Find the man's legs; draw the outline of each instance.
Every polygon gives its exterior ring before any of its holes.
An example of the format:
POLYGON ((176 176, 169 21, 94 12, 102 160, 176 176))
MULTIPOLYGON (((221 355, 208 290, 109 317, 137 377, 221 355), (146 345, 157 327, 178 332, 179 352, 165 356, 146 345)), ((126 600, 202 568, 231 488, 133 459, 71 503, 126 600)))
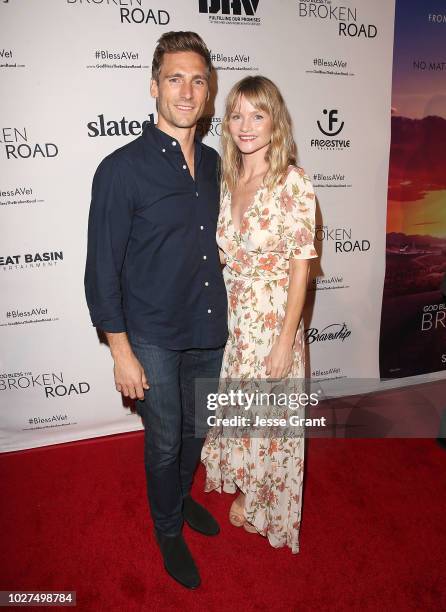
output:
POLYGON ((137 409, 143 419, 145 430, 145 463, 148 497, 155 529, 164 535, 173 536, 180 533, 183 524, 182 513, 182 496, 180 480, 179 462, 181 443, 181 397, 179 379, 181 352, 166 349, 145 343, 138 338, 131 337, 132 347, 146 374, 150 387, 145 393, 145 400, 137 402, 137 409))
MULTIPOLYGON (((150 387, 145 393, 145 400, 137 402, 137 409, 143 419, 145 430, 145 461, 148 498, 156 530, 167 535, 175 535, 181 531, 182 523, 182 501, 190 492, 194 473, 198 463, 204 439, 196 436, 195 425, 195 385, 197 379, 210 379, 215 382, 206 386, 206 390, 214 393, 217 389, 223 353, 223 348, 213 349, 193 349, 182 351, 175 351, 148 344, 136 337, 130 336, 132 347, 146 374, 150 387)), ((205 414, 205 407, 200 406, 200 413, 205 414)))
POLYGON ((129 335, 132 347, 146 374, 150 388, 145 393, 145 400, 137 402, 137 410, 144 420, 145 434, 145 463, 148 497, 155 528, 156 537, 163 556, 165 569, 176 580, 188 588, 196 588, 200 583, 199 573, 182 534, 183 514, 189 525, 204 534, 211 535, 218 533, 220 527, 207 511, 188 496, 195 468, 199 460, 203 440, 195 437, 195 377, 218 377, 222 351, 208 352, 208 361, 205 357, 206 351, 174 351, 151 345, 138 338, 129 335), (198 353, 198 355, 186 355, 186 353, 198 353))
MULTIPOLYGON (((180 455, 180 479, 183 499, 189 495, 195 470, 199 462, 204 439, 196 436, 195 426, 196 412, 195 402, 196 398, 196 379, 212 379, 215 383, 206 384, 206 392, 217 392, 223 354, 223 348, 217 349, 193 349, 181 351, 180 380, 182 411, 182 441, 180 455)), ((197 406, 200 415, 205 415, 206 406, 197 406)), ((200 401, 205 401, 204 393, 200 393, 200 401)), ((205 388, 200 384, 200 390, 205 388)), ((203 430, 203 423, 199 429, 203 430)))

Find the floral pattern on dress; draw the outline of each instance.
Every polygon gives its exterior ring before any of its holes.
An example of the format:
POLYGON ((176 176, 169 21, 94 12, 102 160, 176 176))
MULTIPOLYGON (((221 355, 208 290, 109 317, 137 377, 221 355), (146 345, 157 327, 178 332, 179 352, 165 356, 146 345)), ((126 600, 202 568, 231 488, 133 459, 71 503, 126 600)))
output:
MULTIPOLYGON (((229 337, 225 349, 221 373, 221 387, 231 380, 248 381, 265 378, 265 360, 281 330, 285 313, 289 280, 289 258, 307 259, 317 257, 314 247, 315 221, 315 195, 310 179, 301 168, 290 166, 285 180, 270 193, 262 186, 256 193, 252 202, 242 217, 239 231, 234 226, 231 213, 231 193, 226 193, 222 198, 217 228, 217 243, 226 255, 226 265, 223 272, 228 296, 228 317, 229 337)), ((222 428, 214 427, 209 432, 202 451, 202 460, 206 468, 205 491, 215 490, 235 493, 238 488, 245 493, 245 517, 274 547, 289 546, 294 554, 299 551, 304 449, 304 437, 274 437, 230 436, 222 428)), ((305 373, 303 323, 301 319, 297 330, 294 345, 294 359, 289 378, 303 380, 305 373)))

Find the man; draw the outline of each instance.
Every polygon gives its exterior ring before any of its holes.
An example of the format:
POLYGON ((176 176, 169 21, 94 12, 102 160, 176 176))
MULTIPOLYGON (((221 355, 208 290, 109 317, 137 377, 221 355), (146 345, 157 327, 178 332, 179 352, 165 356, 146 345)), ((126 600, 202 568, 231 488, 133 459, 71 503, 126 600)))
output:
POLYGON ((85 282, 87 300, 93 324, 106 334, 113 358, 116 389, 126 396, 138 399, 137 408, 145 426, 145 462, 148 497, 157 539, 167 572, 185 587, 196 588, 200 582, 199 573, 182 534, 183 519, 194 529, 206 535, 216 535, 220 529, 211 514, 190 497, 193 474, 199 460, 203 439, 195 437, 195 380, 199 378, 218 380, 224 344, 227 338, 226 297, 215 237, 219 201, 218 154, 195 138, 196 127, 209 96, 210 54, 202 39, 194 32, 168 32, 161 37, 155 50, 152 65, 151 95, 157 100, 158 124, 147 126, 142 135, 105 158, 98 167, 93 182, 85 282))

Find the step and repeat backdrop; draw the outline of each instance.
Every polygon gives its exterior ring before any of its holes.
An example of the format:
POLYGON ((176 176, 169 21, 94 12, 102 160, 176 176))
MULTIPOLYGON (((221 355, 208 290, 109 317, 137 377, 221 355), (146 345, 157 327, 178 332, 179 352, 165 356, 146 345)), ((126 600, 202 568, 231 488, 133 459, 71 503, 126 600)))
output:
MULTIPOLYGON (((142 423, 114 389, 111 355, 91 324, 84 296, 83 279, 91 182, 95 169, 103 157, 140 134, 146 122, 156 122, 156 108, 149 94, 151 58, 157 39, 168 30, 196 30, 208 43, 215 67, 214 96, 204 127, 204 142, 218 149, 225 95, 234 82, 247 75, 265 74, 279 85, 292 114, 300 164, 312 178, 318 200, 317 247, 321 257, 313 266, 310 290, 304 317, 308 350, 308 376, 320 380, 369 379, 418 373, 413 362, 408 373, 398 351, 380 373, 380 329, 386 257, 399 261, 426 243, 408 234, 424 234, 426 230, 404 232, 395 222, 388 226, 387 204, 391 123, 395 5, 393 0, 296 1, 292 0, 4 0, 0 5, 0 76, 2 88, 0 138, 1 189, 0 310, 0 406, 1 429, 0 450, 9 451, 140 429, 142 423)), ((413 17, 421 21, 427 38, 446 31, 445 21, 424 3, 413 17)), ((399 318, 406 308, 389 293, 396 332, 386 324, 386 343, 398 344, 407 331, 399 318)), ((414 329, 419 325, 419 310, 440 300, 419 296, 412 312, 414 329)), ((429 61, 427 49, 401 56, 401 62, 429 61)), ((445 369, 446 358, 431 362, 430 372, 445 369)), ((441 318, 427 330, 431 337, 441 332, 441 318)), ((422 200, 427 188, 423 182, 411 196, 422 200)), ((405 174, 396 170, 391 176, 403 183, 405 174)), ((401 119, 401 138, 407 137, 405 120, 401 119)), ((404 116, 422 120, 414 109, 404 116)), ((436 250, 438 232, 430 235, 436 250)), ((431 50, 440 62, 439 47, 431 50)), ((397 268, 407 275, 413 268, 397 268)), ((439 133, 440 127, 433 125, 430 132, 439 133)), ((429 137, 427 123, 423 143, 429 137)), ((393 201, 403 202, 392 192, 393 201)))

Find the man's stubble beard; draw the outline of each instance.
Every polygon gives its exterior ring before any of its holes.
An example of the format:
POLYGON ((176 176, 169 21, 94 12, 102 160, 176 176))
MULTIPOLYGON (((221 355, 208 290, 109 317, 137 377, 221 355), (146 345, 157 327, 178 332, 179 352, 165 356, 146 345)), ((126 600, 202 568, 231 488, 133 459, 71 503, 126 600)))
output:
POLYGON ((205 104, 201 109, 198 114, 196 114, 194 118, 189 120, 185 117, 181 117, 179 113, 178 114, 173 110, 167 106, 166 113, 162 113, 163 119, 167 121, 177 128, 181 128, 186 129, 196 127, 200 119, 203 115, 205 107, 205 104))

